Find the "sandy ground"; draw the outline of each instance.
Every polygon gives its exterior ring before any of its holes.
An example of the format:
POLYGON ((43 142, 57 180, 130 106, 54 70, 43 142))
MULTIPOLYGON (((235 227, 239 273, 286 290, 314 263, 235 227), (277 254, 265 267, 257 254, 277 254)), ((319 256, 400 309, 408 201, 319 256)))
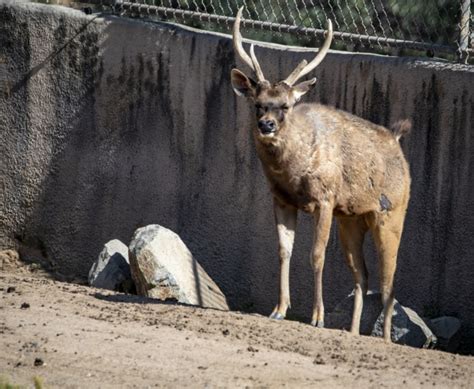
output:
POLYGON ((387 345, 380 339, 368 337, 355 337, 346 332, 314 328, 307 324, 289 321, 277 322, 262 316, 166 304, 151 300, 53 280, 29 271, 0 271, 0 376, 12 383, 31 387, 35 376, 41 378, 45 387, 53 388, 182 387, 310 387, 333 388, 427 387, 474 388, 474 358, 435 351, 414 349, 406 346, 387 345))

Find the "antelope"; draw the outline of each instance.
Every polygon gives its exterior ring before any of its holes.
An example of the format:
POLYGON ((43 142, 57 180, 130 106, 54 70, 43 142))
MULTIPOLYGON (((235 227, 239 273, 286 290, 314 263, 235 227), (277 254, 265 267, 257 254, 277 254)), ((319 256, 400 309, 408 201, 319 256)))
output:
POLYGON ((279 300, 269 318, 283 320, 290 306, 289 267, 293 247, 298 210, 313 214, 314 225, 311 263, 314 275, 314 296, 311 325, 324 328, 324 308, 322 290, 322 277, 326 248, 333 218, 337 220, 339 235, 347 264, 352 272, 355 283, 351 333, 359 334, 363 300, 368 288, 367 271, 363 254, 363 243, 366 232, 371 231, 379 258, 379 271, 384 319, 383 337, 386 342, 392 341, 390 335, 394 301, 393 284, 399 246, 409 198, 410 184, 409 168, 399 143, 400 138, 411 129, 409 120, 399 121, 393 126, 392 131, 336 108, 315 103, 299 103, 301 97, 315 86, 316 78, 295 84, 301 78, 316 68, 328 53, 333 36, 332 23, 328 20, 325 41, 315 57, 309 63, 304 59, 285 80, 273 84, 266 80, 255 54, 254 45, 250 46, 250 56, 244 51, 240 28, 243 7, 237 13, 233 29, 233 45, 235 53, 255 73, 256 81, 237 69, 231 70, 231 83, 236 95, 245 97, 255 105, 257 122, 253 129, 254 143, 273 197, 273 205, 279 244, 280 277, 279 284, 279 300))

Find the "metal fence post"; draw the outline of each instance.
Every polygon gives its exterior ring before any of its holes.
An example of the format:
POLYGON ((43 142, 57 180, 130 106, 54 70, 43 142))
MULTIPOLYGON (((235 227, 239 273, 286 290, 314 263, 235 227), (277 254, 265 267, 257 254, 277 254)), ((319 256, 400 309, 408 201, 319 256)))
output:
POLYGON ((460 21, 460 30, 458 56, 459 62, 463 63, 467 63, 469 53, 468 53, 470 34, 470 6, 471 0, 461 0, 461 7, 460 12, 461 10, 460 21))

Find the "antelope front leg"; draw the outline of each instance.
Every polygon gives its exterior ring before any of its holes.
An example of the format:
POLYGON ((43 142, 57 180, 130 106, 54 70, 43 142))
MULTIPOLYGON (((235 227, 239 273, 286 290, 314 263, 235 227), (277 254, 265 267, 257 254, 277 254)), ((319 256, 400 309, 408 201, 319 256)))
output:
POLYGON ((322 292, 322 276, 324 264, 326 247, 329 237, 331 227, 333 212, 332 204, 328 202, 321 204, 321 208, 314 213, 314 233, 311 263, 314 274, 314 294, 313 311, 311 325, 322 328, 324 327, 324 308, 322 292))
POLYGON ((280 320, 284 319, 287 310, 290 306, 289 275, 290 260, 292 252, 296 227, 297 211, 295 208, 287 206, 282 206, 274 199, 274 210, 279 242, 280 278, 279 297, 279 301, 277 305, 270 316, 270 318, 280 320))

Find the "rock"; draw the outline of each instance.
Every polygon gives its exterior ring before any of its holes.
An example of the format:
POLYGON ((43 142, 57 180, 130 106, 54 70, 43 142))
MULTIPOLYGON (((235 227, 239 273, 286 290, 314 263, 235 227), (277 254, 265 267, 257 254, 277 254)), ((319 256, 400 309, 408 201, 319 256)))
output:
POLYGON ((434 333, 438 339, 437 347, 442 350, 450 352, 454 352, 458 349, 460 341, 460 333, 461 324, 460 320, 454 317, 446 316, 433 319, 428 322, 430 328, 434 333))
POLYGON ((0 253, 0 270, 5 271, 16 271, 24 266, 25 265, 21 263, 19 253, 15 250, 9 249, 7 250, 1 250, 0 253))
POLYGON ((39 357, 35 358, 34 362, 34 366, 38 367, 40 366, 44 366, 45 364, 42 358, 37 358, 39 357))
MULTIPOLYGON (((409 308, 402 306, 399 302, 395 300, 394 311, 392 321, 391 337, 393 342, 421 348, 431 348, 435 346, 437 340, 436 337, 427 325, 416 312, 409 308)), ((381 294, 369 291, 364 300, 364 304, 361 321, 360 332, 362 335, 383 336, 383 306, 381 300, 381 294)), ((338 304, 332 313, 328 314, 325 321, 328 328, 344 329, 349 330, 351 326, 354 298, 352 294, 338 304)))
POLYGON ((90 270, 88 278, 89 284, 92 286, 100 288, 125 292, 133 292, 133 282, 131 276, 128 254, 128 247, 119 240, 115 239, 106 243, 98 258, 93 264, 90 270))
POLYGON ((149 225, 135 231, 129 247, 130 261, 132 276, 136 286, 138 294, 162 300, 175 300, 182 303, 225 310, 229 309, 224 295, 219 288, 199 264, 177 234, 159 225, 149 225))
MULTIPOLYGON (((397 343, 420 348, 434 348, 437 343, 437 339, 429 327, 419 315, 413 310, 400 304, 396 300, 394 310, 394 315, 392 321, 392 328, 391 332, 392 340, 397 343)), ((381 314, 374 325, 374 328, 371 335, 376 336, 383 336, 383 314, 381 314)))

